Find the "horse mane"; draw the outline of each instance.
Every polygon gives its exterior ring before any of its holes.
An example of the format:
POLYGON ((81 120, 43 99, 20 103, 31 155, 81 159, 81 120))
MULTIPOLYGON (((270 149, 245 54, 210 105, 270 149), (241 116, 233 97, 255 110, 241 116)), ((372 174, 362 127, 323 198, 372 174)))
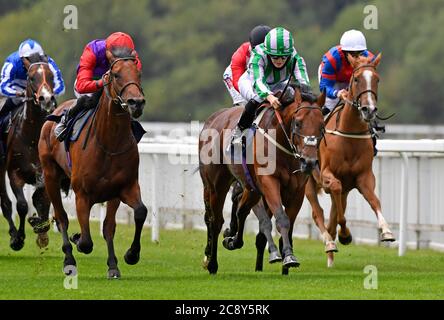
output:
POLYGON ((133 57, 133 49, 126 47, 119 46, 115 46, 111 48, 111 52, 114 57, 117 58, 122 58, 133 57))
POLYGON ((47 63, 48 63, 48 57, 45 55, 41 55, 38 53, 34 53, 27 58, 31 64, 36 63, 42 62, 47 63))

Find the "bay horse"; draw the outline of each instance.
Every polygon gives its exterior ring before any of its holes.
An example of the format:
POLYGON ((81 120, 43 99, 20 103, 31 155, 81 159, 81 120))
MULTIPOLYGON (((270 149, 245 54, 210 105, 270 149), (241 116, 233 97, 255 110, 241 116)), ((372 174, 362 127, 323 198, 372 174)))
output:
MULTIPOLYGON (((142 201, 138 179, 139 156, 137 144, 131 130, 131 119, 140 117, 145 104, 144 94, 140 84, 140 74, 136 65, 136 59, 128 49, 122 47, 119 54, 115 53, 110 62, 110 69, 102 76, 105 86, 100 98, 95 115, 89 119, 85 127, 90 127, 90 130, 84 130, 77 141, 71 143, 69 150, 72 166, 70 167, 64 145, 57 140, 53 132, 55 124, 49 121, 44 124, 39 144, 39 150, 45 181, 46 190, 54 207, 55 218, 63 239, 64 267, 76 265, 70 240, 75 243, 79 252, 89 254, 94 249, 90 233, 89 218, 92 205, 107 201, 106 217, 103 226, 103 233, 108 249, 108 278, 120 278, 113 242, 116 224, 115 215, 121 201, 134 209, 135 231, 133 242, 124 257, 126 263, 132 265, 138 263, 140 256, 140 241, 142 229, 148 210, 142 201), (76 197, 76 211, 81 233, 68 237, 68 218, 62 204, 60 191, 61 183, 69 178, 76 197)), ((60 115, 73 101, 66 101, 53 114, 60 115)))
MULTIPOLYGON (((344 245, 351 243, 352 235, 346 225, 345 211, 349 192, 355 188, 360 192, 369 204, 376 215, 380 232, 381 241, 395 241, 394 237, 385 219, 382 214, 380 202, 374 191, 375 187, 375 177, 372 170, 372 163, 374 158, 372 139, 372 122, 376 119, 379 76, 376 70, 381 58, 380 53, 373 61, 369 58, 363 57, 351 61, 353 71, 348 90, 348 98, 342 108, 336 108, 326 120, 326 134, 319 148, 320 172, 313 174, 306 186, 306 195, 311 205, 314 220, 324 236, 324 240, 329 240, 327 235, 336 240, 337 224, 341 225, 338 236, 339 242, 344 245), (318 201, 317 193, 321 188, 330 195, 332 203, 329 222, 327 227, 328 233, 325 230, 323 211, 318 201)), ((328 256, 327 266, 333 266, 335 249, 327 252, 328 256)))
POLYGON ((6 158, 0 165, 0 190, 1 206, 4 216, 9 223, 10 247, 17 251, 23 249, 25 237, 25 221, 28 211, 28 204, 23 191, 25 184, 33 185, 35 189, 32 196, 32 201, 38 215, 28 219, 34 230, 38 234, 37 241, 38 246, 42 248, 47 246, 48 242, 47 232, 50 226, 48 217, 50 205, 44 186, 42 172, 38 154, 37 144, 40 136, 40 132, 47 115, 55 109, 56 101, 53 91, 54 83, 54 76, 49 66, 47 57, 36 54, 23 61, 27 73, 26 95, 23 104, 11 113, 11 126, 6 136, 6 158), (16 207, 20 221, 18 231, 12 218, 12 205, 6 189, 6 171, 8 175, 11 188, 17 201, 16 207))
POLYGON ((290 104, 278 111, 266 104, 267 108, 258 124, 258 131, 253 140, 253 161, 245 166, 250 174, 247 175, 243 165, 233 163, 225 152, 230 140, 226 133, 234 129, 242 111, 242 107, 223 109, 210 116, 205 123, 199 138, 199 169, 204 187, 205 221, 207 228, 207 242, 205 250, 204 267, 212 274, 216 274, 218 269, 217 254, 217 242, 224 221, 222 211, 226 196, 232 183, 237 179, 243 186, 242 198, 239 202, 236 214, 237 220, 237 229, 234 236, 224 237, 223 246, 231 251, 243 247, 243 232, 245 220, 251 209, 263 196, 264 202, 275 217, 277 228, 283 238, 283 270, 292 267, 298 267, 299 263, 293 253, 292 238, 293 223, 302 204, 307 176, 317 164, 317 146, 323 134, 324 123, 320 108, 325 100, 325 95, 321 95, 313 106, 313 101, 302 101, 300 90, 296 90, 290 104), (275 170, 267 174, 261 174, 261 170, 268 166, 270 161, 275 163, 275 170), (265 163, 258 154, 262 151, 270 156, 275 151, 274 158, 265 163), (210 147, 209 157, 214 157, 214 152, 218 161, 208 161, 204 152, 210 147), (274 143, 271 147, 265 143, 265 139, 258 139, 259 135, 274 143), (266 131, 275 130, 276 138, 271 137, 266 131))

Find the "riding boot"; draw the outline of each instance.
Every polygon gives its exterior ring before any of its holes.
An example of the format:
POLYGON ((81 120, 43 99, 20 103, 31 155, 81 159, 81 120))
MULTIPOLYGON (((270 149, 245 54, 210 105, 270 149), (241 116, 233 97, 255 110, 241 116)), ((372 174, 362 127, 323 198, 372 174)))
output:
POLYGON ((253 99, 251 99, 245 106, 245 108, 235 129, 234 130, 232 137, 232 144, 241 144, 242 140, 242 131, 250 127, 254 121, 255 113, 257 109, 260 104, 261 103, 253 99))
POLYGON ((77 98, 76 104, 67 109, 65 114, 61 117, 60 121, 56 126, 54 130, 54 133, 56 137, 60 142, 64 141, 67 135, 67 125, 70 119, 74 118, 78 113, 84 109, 85 109, 85 102, 90 98, 87 96, 83 96, 78 99, 77 98))

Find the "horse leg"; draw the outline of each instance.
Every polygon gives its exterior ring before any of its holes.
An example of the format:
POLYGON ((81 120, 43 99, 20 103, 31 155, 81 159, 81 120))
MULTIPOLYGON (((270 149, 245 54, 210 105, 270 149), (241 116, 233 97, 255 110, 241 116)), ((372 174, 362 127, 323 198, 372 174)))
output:
POLYGON ((325 253, 332 252, 338 252, 337 247, 335 242, 328 231, 325 225, 324 216, 324 212, 322 208, 319 203, 316 190, 316 183, 312 177, 310 176, 308 180, 306 185, 305 192, 306 197, 310 204, 312 208, 312 218, 320 231, 323 241, 325 245, 325 253))
POLYGON ((352 241, 352 236, 350 231, 346 226, 345 210, 346 210, 347 203, 348 191, 347 193, 343 193, 341 196, 341 201, 343 209, 342 210, 342 216, 338 217, 338 223, 340 226, 340 230, 338 234, 338 238, 340 243, 344 245, 349 245, 352 241))
POLYGON ((233 250, 242 248, 244 243, 243 240, 243 234, 245 223, 246 218, 250 212, 250 211, 254 204, 256 204, 261 197, 257 194, 252 192, 247 189, 244 189, 241 199, 239 203, 239 207, 237 211, 238 227, 237 234, 233 237, 228 237, 224 238, 223 243, 224 247, 229 250, 233 250))
POLYGON ((141 247, 140 242, 142 229, 146 219, 147 213, 147 209, 143 202, 142 202, 139 183, 136 181, 130 188, 126 189, 122 192, 120 200, 132 208, 133 208, 134 212, 135 230, 133 241, 130 247, 127 251, 124 256, 125 262, 130 265, 133 265, 139 262, 140 256, 140 251, 141 247))
POLYGON ((260 176, 261 184, 263 188, 264 197, 269 208, 275 217, 276 221, 277 231, 281 234, 283 246, 282 245, 283 265, 285 267, 298 267, 299 263, 296 258, 293 254, 293 250, 290 241, 289 236, 290 224, 290 220, 283 207, 280 194, 280 185, 278 181, 274 178, 270 176, 260 176))
POLYGON ((69 222, 67 214, 63 207, 60 189, 60 177, 58 173, 57 165, 55 162, 44 159, 42 162, 42 168, 44 168, 45 184, 45 189, 54 209, 54 217, 56 221, 58 229, 61 233, 63 242, 62 249, 65 255, 64 262, 64 270, 65 274, 69 274, 71 271, 67 271, 67 266, 76 266, 76 262, 71 250, 73 249, 68 236, 68 230, 69 222))
POLYGON ((378 221, 378 227, 380 231, 381 241, 395 241, 393 234, 390 229, 388 224, 382 214, 380 201, 374 192, 375 186, 375 178, 373 173, 370 172, 357 178, 357 187, 360 192, 366 200, 370 205, 372 209, 375 213, 378 221))
POLYGON ((237 219, 236 213, 238 209, 238 205, 242 195, 243 189, 241 184, 237 181, 233 184, 232 197, 231 195, 232 205, 231 214, 230 227, 224 230, 223 236, 226 237, 231 237, 235 235, 237 231, 238 228, 237 219))
POLYGON ((15 226, 14 222, 12 218, 12 203, 8 195, 6 188, 6 183, 5 179, 6 175, 4 167, 0 168, 0 204, 3 214, 9 225, 10 245, 13 250, 16 242, 17 234, 17 230, 15 226))
POLYGON ((78 251, 82 253, 87 254, 91 253, 93 249, 93 244, 90 233, 90 223, 89 225, 90 212, 92 205, 87 196, 81 192, 76 192, 76 207, 77 217, 80 227, 80 234, 73 234, 70 238, 71 241, 76 244, 78 251))
POLYGON ((25 235, 25 223, 26 217, 28 210, 28 205, 25 197, 23 192, 24 182, 13 173, 10 176, 10 185, 13 192, 17 200, 16 208, 19 216, 19 226, 16 238, 11 244, 11 248, 17 251, 22 249, 24 245, 25 235))
POLYGON ((36 189, 32 196, 33 204, 37 211, 38 215, 37 217, 32 217, 28 218, 28 222, 30 223, 33 228, 34 232, 37 233, 37 238, 36 242, 39 248, 43 248, 48 245, 49 239, 47 233, 50 227, 49 216, 50 202, 45 190, 43 184, 36 185, 36 189))
POLYGON ((262 256, 261 260, 263 260, 263 253, 266 244, 268 242, 269 260, 270 264, 277 262, 282 261, 282 258, 274 241, 272 235, 272 224, 271 219, 272 213, 266 209, 265 205, 262 199, 253 207, 253 211, 259 221, 259 231, 258 235, 261 239, 259 239, 259 248, 258 245, 258 238, 256 238, 256 243, 258 259, 260 254, 262 256), (262 238, 259 234, 260 233, 265 237, 266 243, 262 244, 262 238))
POLYGON ((107 202, 107 207, 106 216, 103 225, 103 235, 105 240, 107 244, 108 252, 108 258, 107 262, 108 268, 108 279, 120 279, 121 275, 117 265, 118 262, 115 254, 113 241, 115 233, 116 223, 115 218, 117 210, 120 204, 120 199, 114 199, 107 202))
POLYGON ((210 244, 210 252, 208 261, 207 268, 210 274, 216 274, 218 269, 217 254, 218 240, 219 234, 222 228, 224 222, 223 215, 223 207, 226 195, 229 189, 229 185, 224 187, 223 183, 218 185, 220 186, 214 189, 209 188, 209 200, 210 210, 209 214, 210 228, 209 228, 211 236, 209 246, 210 244), (217 189, 220 192, 216 192, 217 189))

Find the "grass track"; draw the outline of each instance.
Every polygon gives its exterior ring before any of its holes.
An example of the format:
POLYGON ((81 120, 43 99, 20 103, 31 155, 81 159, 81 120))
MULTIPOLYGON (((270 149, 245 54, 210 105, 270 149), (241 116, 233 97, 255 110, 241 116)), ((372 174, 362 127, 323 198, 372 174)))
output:
MULTIPOLYGON (((254 236, 246 235, 244 249, 230 252, 219 246, 219 273, 212 277, 201 266, 207 233, 196 231, 161 231, 161 241, 159 245, 150 242, 150 229, 143 230, 141 260, 136 266, 127 266, 122 258, 132 239, 133 226, 117 225, 115 244, 122 280, 106 280, 106 243, 99 235, 97 223, 92 223, 94 250, 90 255, 83 255, 74 250, 79 272, 77 290, 66 290, 63 285, 61 235, 50 231, 50 244, 48 250, 40 251, 35 244, 35 237, 28 225, 25 247, 19 252, 13 252, 9 247, 9 239, 5 222, 2 218, 0 222, 0 299, 185 299, 221 300, 228 299, 258 300, 293 299, 444 299, 444 254, 428 250, 410 251, 403 257, 398 257, 396 249, 366 246, 340 246, 333 269, 326 269, 326 261, 322 242, 294 239, 295 253, 301 263, 300 268, 290 270, 290 276, 281 276, 280 264, 270 265, 265 261, 263 273, 254 273, 255 255, 254 236), (365 290, 363 284, 366 274, 362 271, 366 265, 375 265, 378 269, 378 290, 365 290)), ((78 230, 78 221, 71 221, 70 234, 78 230)))

